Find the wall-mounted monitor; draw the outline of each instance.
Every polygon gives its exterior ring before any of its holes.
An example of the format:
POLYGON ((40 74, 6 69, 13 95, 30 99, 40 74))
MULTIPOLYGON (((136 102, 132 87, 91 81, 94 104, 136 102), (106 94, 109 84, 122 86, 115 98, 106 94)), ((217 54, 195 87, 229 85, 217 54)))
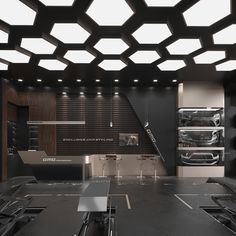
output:
POLYGON ((138 146, 139 144, 139 137, 138 133, 119 133, 119 146, 138 146))

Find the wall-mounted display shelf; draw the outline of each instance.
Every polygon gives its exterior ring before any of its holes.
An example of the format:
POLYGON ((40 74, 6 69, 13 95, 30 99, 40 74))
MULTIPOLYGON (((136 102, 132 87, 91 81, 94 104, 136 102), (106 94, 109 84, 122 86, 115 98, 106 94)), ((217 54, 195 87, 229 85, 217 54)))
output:
POLYGON ((39 130, 38 126, 34 125, 29 125, 29 150, 39 150, 39 130))

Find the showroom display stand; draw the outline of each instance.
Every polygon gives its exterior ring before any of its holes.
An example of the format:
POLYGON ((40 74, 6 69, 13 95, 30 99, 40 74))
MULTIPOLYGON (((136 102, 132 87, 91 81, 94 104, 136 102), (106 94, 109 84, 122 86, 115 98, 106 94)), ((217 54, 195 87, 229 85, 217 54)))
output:
MULTIPOLYGON (((180 142, 180 136, 179 139, 177 151, 179 160, 178 159, 177 172, 177 176, 180 177, 224 177, 224 171, 225 173, 223 162, 224 164, 224 155, 225 150, 223 140, 218 146, 214 145, 199 145, 193 146, 180 142), (212 165, 204 163, 198 163, 200 164, 194 163, 188 165, 181 163, 180 152, 185 153, 189 152, 195 153, 193 152, 200 153, 205 153, 218 152, 220 158, 217 164, 212 164, 212 165)), ((197 132, 200 137, 204 136, 204 132, 221 132, 222 140, 224 136, 224 127, 221 122, 220 126, 182 126, 178 127, 178 135, 180 131, 181 132, 197 132)), ((217 109, 201 108, 189 108, 189 111, 195 110, 195 112, 201 111, 202 112, 214 111, 217 109)), ((220 110, 223 112, 223 108, 217 108, 220 110)), ((188 108, 184 108, 185 111, 188 111, 188 108)), ((180 108, 178 112, 182 109, 180 108)))

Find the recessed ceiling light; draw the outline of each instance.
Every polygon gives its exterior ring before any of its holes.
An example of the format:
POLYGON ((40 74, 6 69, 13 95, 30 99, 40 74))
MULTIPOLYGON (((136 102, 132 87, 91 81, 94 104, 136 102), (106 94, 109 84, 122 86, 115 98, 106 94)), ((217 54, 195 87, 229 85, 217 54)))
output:
POLYGON ((100 82, 100 80, 98 79, 94 80, 97 82, 100 82))
POLYGON ((160 57, 160 56, 156 51, 152 50, 153 51, 149 50, 142 50, 138 51, 133 54, 129 57, 134 63, 139 64, 149 64, 159 59, 160 57))
POLYGON ((105 59, 107 60, 103 60, 98 66, 107 71, 119 71, 123 69, 123 68, 127 66, 126 65, 123 61, 116 59, 105 59))
POLYGON ((68 44, 80 44, 85 42, 90 35, 90 33, 86 31, 83 27, 76 23, 55 23, 50 33, 53 36, 58 39, 62 42, 68 44))
POLYGON ((16 50, 0 50, 0 58, 10 62, 13 63, 28 63, 30 59, 30 56, 24 54, 16 50))
POLYGON ((22 38, 21 45, 21 47, 27 50, 36 54, 53 54, 56 48, 57 47, 53 44, 49 42, 42 38, 22 38))
POLYGON ((4 63, 0 62, 0 71, 3 70, 8 70, 8 65, 4 63))
POLYGON ((225 58, 226 56, 226 55, 225 51, 207 51, 203 53, 202 53, 199 55, 195 57, 194 58, 195 63, 198 64, 209 64, 214 63, 225 58))
POLYGON ((42 79, 37 79, 37 82, 42 82, 42 79))
POLYGON ((101 92, 97 92, 97 95, 101 95, 101 92))
POLYGON ((67 92, 62 92, 63 95, 67 95, 67 92))
POLYGON ((175 83, 178 81, 175 79, 173 79, 172 82, 175 83))
POLYGON ((84 64, 89 63, 94 60, 95 56, 88 52, 89 51, 83 50, 68 50, 64 56, 64 58, 65 58, 70 61, 74 63, 79 63, 84 64))
POLYGON ((157 83, 159 81, 155 79, 155 80, 152 81, 155 83, 157 83))
POLYGON ((218 65, 216 65, 216 70, 219 71, 231 71, 236 70, 236 60, 230 60, 228 61, 227 61, 218 65))
POLYGON ((172 35, 172 34, 167 24, 155 23, 146 23, 148 24, 144 24, 133 33, 132 36, 141 44, 158 44, 160 43, 172 35))
POLYGON ((93 1, 86 12, 86 14, 90 16, 98 25, 103 26, 120 26, 124 24, 134 13, 125 0, 93 0, 93 1))
POLYGON ((163 62, 156 66, 162 71, 175 71, 180 69, 186 66, 186 62, 185 64, 184 60, 167 60, 163 62))
POLYGON ((75 80, 80 83, 82 80, 80 79, 75 80))
POLYGON ((61 83, 62 82, 64 81, 61 79, 56 80, 61 83))
POLYGON ((113 94, 118 95, 119 95, 119 92, 116 92, 113 94))
POLYGON ((8 33, 0 29, 0 43, 8 43, 8 37, 9 37, 8 33))
POLYGON ((146 3, 148 7, 173 7, 178 4, 181 0, 145 0, 146 3))
POLYGON ((235 44, 236 42, 236 24, 231 24, 231 25, 218 32, 214 34, 213 33, 213 38, 214 44, 235 44))
POLYGON ((101 38, 94 47, 95 48, 103 54, 112 54, 117 55, 121 54, 130 47, 120 38, 101 38))
POLYGON ((36 12, 32 9, 19 0, 1 0, 0 15, 0 19, 10 25, 33 25, 36 16, 36 12))
POLYGON ((60 1, 56 0, 38 0, 41 2, 46 6, 72 6, 75 0, 58 0, 60 1))
POLYGON ((20 82, 23 82, 23 79, 19 79, 16 81, 20 82))
POLYGON ((113 81, 117 83, 120 81, 117 79, 115 80, 113 81))
POLYGON ((186 22, 187 26, 210 26, 218 21, 231 14, 231 0, 200 0, 198 2, 183 13, 184 18, 186 22))
POLYGON ((67 66, 68 65, 56 59, 41 59, 38 64, 39 66, 51 71, 60 71, 64 70, 67 66))
POLYGON ((170 54, 173 55, 187 55, 201 48, 201 43, 199 39, 178 39, 178 40, 166 47, 170 54))
POLYGON ((84 95, 84 92, 80 92, 80 95, 84 95))
POLYGON ((135 83, 139 82, 139 80, 135 79, 134 81, 135 83))

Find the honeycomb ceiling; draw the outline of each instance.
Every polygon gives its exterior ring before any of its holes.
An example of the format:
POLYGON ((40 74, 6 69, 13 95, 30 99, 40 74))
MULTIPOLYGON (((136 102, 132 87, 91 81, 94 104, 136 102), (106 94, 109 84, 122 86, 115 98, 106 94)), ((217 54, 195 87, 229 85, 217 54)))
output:
POLYGON ((104 86, 108 85, 121 86, 131 86, 135 85, 146 86, 161 83, 171 83, 176 80, 180 82, 185 81, 230 81, 234 79, 236 68, 236 1, 232 0, 0 0, 0 77, 11 80, 15 83, 30 86, 104 86))

